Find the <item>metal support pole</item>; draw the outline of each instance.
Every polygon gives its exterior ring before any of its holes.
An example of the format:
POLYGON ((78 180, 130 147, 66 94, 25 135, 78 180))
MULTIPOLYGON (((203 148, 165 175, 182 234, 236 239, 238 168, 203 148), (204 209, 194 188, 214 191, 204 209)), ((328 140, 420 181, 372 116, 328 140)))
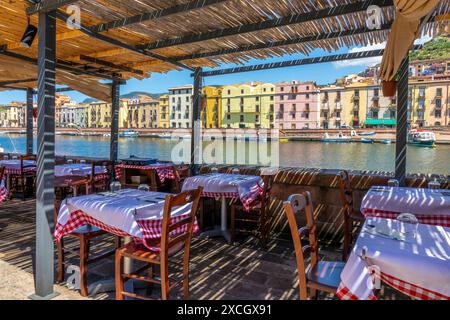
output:
POLYGON ((407 54, 399 69, 400 77, 397 86, 397 117, 396 140, 396 150, 395 173, 395 179, 399 182, 399 186, 405 186, 406 174, 407 139, 407 125, 408 121, 407 117, 408 107, 408 76, 409 58, 407 54))
POLYGON ((26 95, 26 154, 29 155, 33 154, 33 89, 31 88, 27 88, 26 95))
POLYGON ((57 295, 54 291, 54 246, 52 232, 54 225, 53 217, 54 213, 54 174, 55 152, 55 68, 56 32, 55 10, 44 13, 39 13, 38 69, 38 98, 37 155, 36 212, 36 247, 35 292, 30 298, 35 299, 50 299, 57 295))
MULTIPOLYGON (((119 120, 120 98, 120 83, 117 81, 113 81, 111 86, 112 90, 111 118, 111 127, 110 150, 110 160, 115 164, 118 158, 118 142, 119 120)), ((115 170, 113 170, 112 174, 115 179, 115 170)))
POLYGON ((196 68, 194 75, 193 102, 193 109, 191 123, 191 129, 192 127, 191 136, 191 170, 194 175, 197 170, 197 165, 201 164, 201 152, 202 148, 201 143, 201 122, 200 118, 201 114, 202 98, 202 83, 203 81, 202 68, 196 68))

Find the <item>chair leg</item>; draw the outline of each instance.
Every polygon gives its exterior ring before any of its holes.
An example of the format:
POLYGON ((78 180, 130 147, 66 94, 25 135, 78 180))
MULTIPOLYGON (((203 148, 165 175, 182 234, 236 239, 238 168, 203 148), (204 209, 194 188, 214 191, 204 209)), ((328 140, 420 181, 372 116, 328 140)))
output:
POLYGON ((186 243, 184 251, 185 249, 183 260, 183 299, 187 301, 190 297, 189 282, 189 259, 190 251, 189 253, 190 247, 190 243, 186 243))
POLYGON ((58 283, 63 282, 65 277, 65 273, 64 254, 64 241, 62 237, 59 242, 58 240, 57 243, 57 247, 58 261, 57 280, 58 283))
POLYGON ((169 286, 168 267, 168 262, 166 261, 161 263, 160 267, 161 287, 161 292, 162 300, 168 300, 169 296, 169 286))
POLYGON ((344 236, 343 251, 343 255, 342 257, 343 261, 346 261, 347 259, 350 247, 351 237, 352 228, 351 225, 352 224, 349 218, 348 217, 344 217, 344 236))
POLYGON ((123 300, 124 283, 122 275, 123 274, 123 270, 122 255, 117 251, 116 250, 115 261, 115 284, 116 296, 116 300, 123 300))
POLYGON ((236 231, 235 227, 236 221, 236 208, 233 204, 231 207, 231 211, 230 228, 230 240, 232 244, 234 243, 235 239, 236 231))
POLYGON ((81 295, 84 296, 88 296, 87 279, 87 266, 89 251, 89 240, 88 240, 83 237, 81 237, 80 242, 80 287, 81 295))
POLYGON ((26 179, 25 177, 21 177, 21 186, 22 196, 22 200, 25 201, 25 194, 26 190, 25 185, 26 185, 25 181, 26 179))
MULTIPOLYGON (((154 277, 154 265, 151 263, 149 263, 148 268, 148 277, 149 279, 153 279, 154 277)), ((153 288, 153 284, 152 282, 148 282, 148 285, 146 291, 147 291, 147 295, 150 296, 152 293, 153 288)))

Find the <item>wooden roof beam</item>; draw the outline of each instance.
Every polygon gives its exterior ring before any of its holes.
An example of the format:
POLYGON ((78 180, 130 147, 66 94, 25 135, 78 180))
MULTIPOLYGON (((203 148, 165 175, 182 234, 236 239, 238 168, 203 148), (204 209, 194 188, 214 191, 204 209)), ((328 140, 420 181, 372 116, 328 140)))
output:
POLYGON ((179 13, 189 12, 194 10, 203 8, 226 1, 227 0, 195 0, 183 4, 177 5, 167 8, 147 12, 133 16, 104 23, 89 27, 88 27, 91 31, 98 32, 109 30, 126 26, 151 20, 155 20, 164 17, 179 13))
POLYGON ((115 69, 124 71, 136 74, 142 76, 145 74, 142 70, 133 69, 133 68, 122 65, 118 65, 101 59, 91 57, 84 55, 80 55, 80 59, 91 63, 100 65, 115 69))
POLYGON ((41 0, 40 2, 33 5, 29 7, 26 11, 27 15, 32 15, 36 13, 42 12, 46 12, 58 9, 59 8, 76 2, 79 0, 41 0))
POLYGON ((38 80, 36 79, 28 78, 30 79, 20 79, 16 80, 0 81, 0 86, 6 86, 16 84, 31 82, 34 82, 38 80))
MULTIPOLYGON (((280 62, 261 64, 240 67, 221 69, 202 72, 202 77, 214 76, 237 73, 263 70, 287 67, 304 65, 330 62, 347 60, 362 59, 371 57, 382 56, 384 52, 384 49, 377 49, 379 50, 374 50, 350 53, 333 55, 308 58, 284 61, 280 62)), ((416 50, 421 48, 421 45, 415 45, 412 50, 416 50)), ((193 78, 194 73, 190 74, 193 78)))
POLYGON ((219 56, 257 50, 274 48, 278 47, 311 42, 316 41, 332 39, 348 36, 356 35, 373 32, 389 30, 391 28, 392 22, 390 22, 381 26, 379 29, 370 29, 366 27, 338 32, 296 38, 290 39, 259 44, 252 44, 230 49, 226 48, 208 52, 196 53, 189 55, 175 57, 172 59, 179 61, 213 57, 214 56, 219 56))
POLYGON ((171 39, 165 39, 150 43, 137 46, 138 49, 151 50, 186 44, 194 43, 209 40, 263 30, 290 25, 313 21, 365 11, 369 6, 374 5, 381 7, 393 6, 393 0, 368 0, 349 4, 337 6, 311 12, 294 14, 280 18, 267 20, 255 23, 228 28, 215 30, 203 33, 199 33, 191 34, 171 39))
MULTIPOLYGON (((194 71, 194 69, 180 62, 174 61, 169 58, 162 56, 158 54, 152 53, 134 46, 130 45, 118 40, 90 30, 89 28, 85 26, 80 24, 79 26, 79 30, 84 33, 91 37, 99 40, 130 51, 154 58, 155 59, 163 61, 179 67, 185 69, 189 70, 194 71)), ((66 22, 69 17, 68 15, 61 11, 56 11, 56 18, 66 22)))
MULTIPOLYGON (((118 77, 113 76, 96 71, 97 72, 78 69, 70 64, 72 63, 66 61, 58 60, 56 66, 57 68, 68 71, 75 74, 83 74, 99 78, 113 80, 118 79, 118 77)), ((7 50, 6 44, 0 47, 0 55, 4 55, 13 58, 31 63, 32 64, 37 65, 37 59, 29 57, 16 53, 7 50)))

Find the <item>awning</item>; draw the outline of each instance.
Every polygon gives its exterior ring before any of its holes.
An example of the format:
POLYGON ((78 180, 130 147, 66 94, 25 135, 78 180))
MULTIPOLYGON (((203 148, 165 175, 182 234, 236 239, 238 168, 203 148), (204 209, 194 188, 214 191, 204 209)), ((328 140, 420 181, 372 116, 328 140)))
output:
POLYGON ((367 119, 366 118, 365 125, 378 125, 395 126, 396 124, 396 120, 394 119, 367 119))

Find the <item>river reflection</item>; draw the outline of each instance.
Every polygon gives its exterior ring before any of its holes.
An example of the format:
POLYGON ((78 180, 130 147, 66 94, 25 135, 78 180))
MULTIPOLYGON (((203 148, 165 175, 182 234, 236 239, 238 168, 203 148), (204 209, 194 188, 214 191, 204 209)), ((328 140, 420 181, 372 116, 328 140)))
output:
MULTIPOLYGON (((354 169, 363 170, 394 171, 395 153, 395 145, 351 143, 291 142, 277 143, 273 146, 270 142, 242 141, 224 141, 223 145, 225 149, 223 158, 229 162, 246 163, 257 154, 261 155, 260 159, 263 164, 272 151, 279 160, 280 166, 289 166, 334 169, 354 169)), ((450 145, 438 145, 436 149, 413 147, 408 147, 407 171, 412 172, 450 174, 450 145)), ((176 140, 140 137, 141 138, 119 138, 119 159, 133 155, 164 160, 171 160, 174 148, 182 149, 176 140)), ((109 157, 109 137, 56 136, 56 154, 93 157, 109 157)), ((0 147, 4 148, 6 152, 25 152, 25 135, 11 135, 1 134, 0 139, 0 147)), ((220 157, 207 147, 212 142, 204 142, 203 147, 212 158, 220 157)), ((184 145, 186 152, 190 147, 190 140, 186 140, 184 145)), ((185 154, 185 159, 187 163, 190 156, 185 154)))

